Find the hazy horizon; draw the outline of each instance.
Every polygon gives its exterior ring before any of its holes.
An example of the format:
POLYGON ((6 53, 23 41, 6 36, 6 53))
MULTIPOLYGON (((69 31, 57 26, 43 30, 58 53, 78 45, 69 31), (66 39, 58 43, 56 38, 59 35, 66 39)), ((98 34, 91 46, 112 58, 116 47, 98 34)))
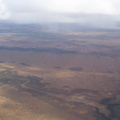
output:
POLYGON ((95 27, 100 28, 119 28, 120 20, 120 10, 119 5, 120 7, 120 2, 117 0, 100 0, 102 1, 96 0, 90 0, 92 1, 86 0, 83 1, 79 0, 71 0, 67 1, 59 0, 53 1, 55 0, 46 0, 42 1, 34 0, 35 1, 30 0, 22 1, 24 0, 19 1, 11 0, 13 1, 5 0, 0 0, 0 21, 1 21, 19 24, 40 24, 67 23, 76 24, 76 23, 83 26, 95 27))

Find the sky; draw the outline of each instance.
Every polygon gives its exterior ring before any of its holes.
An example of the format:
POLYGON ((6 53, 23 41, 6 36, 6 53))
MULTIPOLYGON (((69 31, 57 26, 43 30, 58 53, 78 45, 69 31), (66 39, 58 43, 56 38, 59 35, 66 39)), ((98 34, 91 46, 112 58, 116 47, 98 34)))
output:
POLYGON ((0 20, 5 21, 10 21, 21 24, 25 23, 29 24, 27 23, 78 23, 84 25, 88 25, 102 27, 116 27, 120 22, 120 0, 0 0, 0 20))

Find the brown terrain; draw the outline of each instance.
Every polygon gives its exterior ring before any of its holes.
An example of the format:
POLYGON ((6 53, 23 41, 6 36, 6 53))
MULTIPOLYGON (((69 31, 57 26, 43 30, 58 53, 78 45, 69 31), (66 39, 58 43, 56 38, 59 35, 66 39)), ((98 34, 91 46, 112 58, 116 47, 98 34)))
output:
POLYGON ((31 33, 27 32, 24 33, 20 32, 8 32, 0 33, 0 120, 119 120, 120 118, 120 31, 85 31, 69 33, 55 33, 41 32, 39 31, 31 33))

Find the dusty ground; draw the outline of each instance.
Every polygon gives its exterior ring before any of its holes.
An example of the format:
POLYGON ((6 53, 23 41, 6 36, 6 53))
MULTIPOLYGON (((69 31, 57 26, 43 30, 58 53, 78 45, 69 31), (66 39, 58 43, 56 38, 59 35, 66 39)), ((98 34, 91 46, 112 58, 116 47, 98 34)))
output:
POLYGON ((39 34, 34 36, 28 34, 8 33, 1 33, 0 45, 0 110, 0 119, 3 120, 69 120, 119 120, 120 94, 120 56, 119 52, 120 48, 119 37, 119 32, 115 33, 107 32, 80 32, 78 33, 60 34, 56 35, 52 34, 51 33, 48 38, 46 32, 42 37, 39 34))

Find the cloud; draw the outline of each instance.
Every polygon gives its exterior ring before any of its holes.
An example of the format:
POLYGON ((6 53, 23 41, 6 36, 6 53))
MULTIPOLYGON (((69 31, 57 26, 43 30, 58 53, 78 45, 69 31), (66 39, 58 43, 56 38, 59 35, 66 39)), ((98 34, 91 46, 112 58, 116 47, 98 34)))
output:
MULTIPOLYGON (((4 7, 0 7, 0 8, 4 9, 1 11, 7 11, 6 14, 11 13, 11 15, 8 19, 18 23, 35 23, 54 22, 67 22, 72 23, 77 22, 83 24, 88 24, 95 25, 104 26, 109 24, 110 26, 114 26, 116 22, 120 21, 120 1, 118 0, 19 0, 21 1, 13 0, 4 0, 4 5, 1 1, 1 6, 7 6, 9 10, 9 13, 4 7)), ((1 15, 2 15, 2 13, 0 14, 1 15)))
POLYGON ((34 11, 32 12, 41 11, 47 11, 57 13, 74 13, 95 14, 99 14, 116 15, 120 14, 120 4, 119 0, 87 0, 33 0, 22 0, 18 1, 12 0, 4 0, 5 2, 9 7, 12 11, 13 12, 24 12, 28 11, 29 12, 34 11))
POLYGON ((10 14, 5 5, 6 4, 2 4, 4 3, 0 0, 0 19, 5 20, 3 19, 8 19, 10 15, 10 14))

